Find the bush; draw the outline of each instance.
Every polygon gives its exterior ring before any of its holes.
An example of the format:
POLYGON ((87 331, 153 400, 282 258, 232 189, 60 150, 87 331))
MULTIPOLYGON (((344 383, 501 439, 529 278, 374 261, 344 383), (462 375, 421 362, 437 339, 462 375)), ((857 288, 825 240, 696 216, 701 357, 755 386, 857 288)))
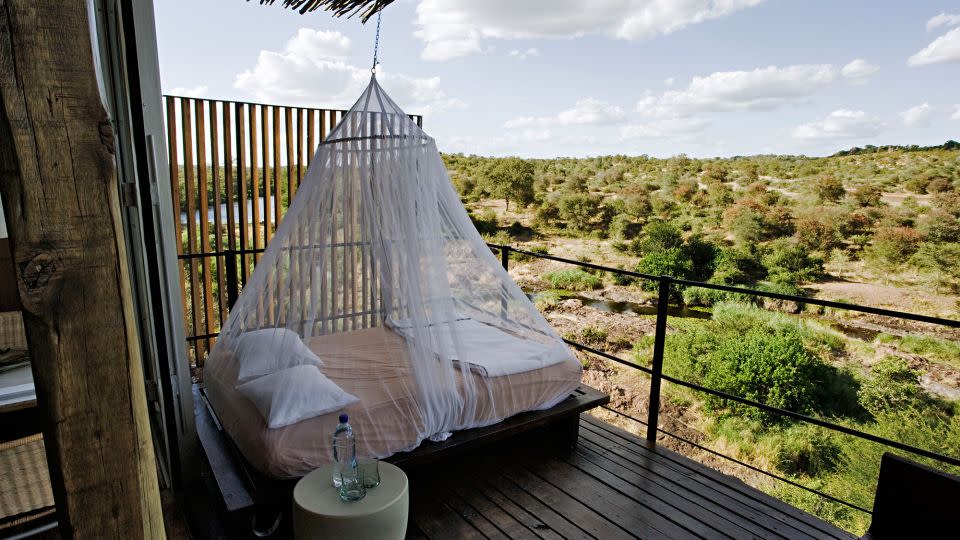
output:
POLYGON ((469 212, 468 216, 481 235, 493 235, 497 233, 498 229, 498 223, 496 215, 494 211, 490 209, 487 209, 479 216, 469 212))
POLYGON ((558 208, 559 218, 565 222, 569 228, 578 231, 588 231, 606 228, 610 218, 607 214, 607 210, 602 205, 602 197, 581 193, 575 193, 561 197, 558 201, 558 208))
POLYGON ((842 180, 832 175, 826 175, 818 178, 815 188, 818 199, 822 202, 836 202, 842 199, 846 193, 842 180))
POLYGON ((582 291, 601 288, 603 283, 600 278, 577 268, 570 268, 547 273, 544 276, 551 284, 554 289, 561 289, 573 291, 582 291))
POLYGON ((882 227, 877 230, 868 251, 871 257, 888 266, 898 266, 907 262, 914 253, 919 249, 921 238, 918 232, 912 228, 896 226, 897 227, 882 227))
MULTIPOLYGON (((805 348, 800 334, 795 328, 785 327, 776 329, 754 328, 746 332, 738 339, 725 339, 702 361, 708 365, 703 377, 705 386, 772 406, 803 413, 812 411, 814 404, 815 387, 823 362, 805 348)), ((778 421, 781 417, 734 402, 728 403, 718 398, 709 397, 706 403, 713 408, 726 407, 737 413, 758 418, 766 422, 778 421)))
POLYGON ((634 238, 640 233, 642 226, 634 221, 634 218, 626 214, 621 213, 614 216, 610 224, 609 233, 611 237, 620 240, 630 240, 634 238))
POLYGON ((580 332, 580 337, 586 345, 597 347, 601 347, 606 344, 608 333, 605 329, 603 329, 591 326, 584 326, 580 332))
POLYGON ((824 272, 822 259, 813 255, 803 246, 785 239, 771 244, 768 253, 762 259, 770 280, 776 283, 795 284, 799 282, 811 281, 820 278, 824 272))
POLYGON ((784 473, 796 476, 802 475, 810 477, 814 477, 835 471, 842 457, 842 446, 835 436, 823 428, 811 425, 795 425, 783 431, 779 439, 780 444, 776 451, 775 462, 776 467, 784 473))
MULTIPOLYGON (((636 267, 636 272, 658 276, 665 275, 670 277, 686 279, 690 276, 693 268, 692 262, 685 249, 681 247, 676 247, 661 251, 650 252, 641 258, 636 267)), ((658 291, 658 282, 653 280, 642 280, 641 287, 645 290, 658 291)), ((683 287, 676 285, 671 285, 671 297, 682 300, 681 294, 683 287)))
POLYGON ((913 369, 902 359, 888 356, 871 368, 871 377, 862 384, 858 392, 858 401, 865 409, 873 414, 879 414, 885 411, 902 409, 919 405, 924 394, 919 384, 921 372, 913 369))
POLYGON ((765 278, 767 274, 766 268, 759 261, 760 255, 745 248, 725 248, 720 250, 717 256, 715 268, 711 281, 716 283, 732 285, 751 284, 765 278))

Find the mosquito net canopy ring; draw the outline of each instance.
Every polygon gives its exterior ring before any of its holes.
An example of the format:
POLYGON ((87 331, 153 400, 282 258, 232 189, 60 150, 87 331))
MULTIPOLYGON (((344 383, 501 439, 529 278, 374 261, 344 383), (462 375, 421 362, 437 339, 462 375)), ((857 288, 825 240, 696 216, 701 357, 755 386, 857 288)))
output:
POLYGON ((386 95, 374 77, 359 99, 317 150, 305 179, 224 326, 204 369, 208 396, 229 435, 251 463, 272 476, 296 477, 332 460, 330 445, 338 414, 346 411, 356 432, 359 455, 379 457, 414 448, 427 438, 442 439, 453 431, 489 425, 520 412, 551 407, 569 395, 580 382, 581 365, 505 271, 472 224, 449 179, 435 143, 386 95))

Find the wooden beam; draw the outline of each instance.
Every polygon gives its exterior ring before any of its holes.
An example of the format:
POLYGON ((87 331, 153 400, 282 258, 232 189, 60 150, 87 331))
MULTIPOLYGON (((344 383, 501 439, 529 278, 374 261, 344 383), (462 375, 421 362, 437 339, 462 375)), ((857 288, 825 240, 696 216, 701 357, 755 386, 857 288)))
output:
POLYGON ((102 104, 95 77, 86 3, 82 0, 0 0, 0 192, 4 201, 38 400, 44 419, 43 432, 62 536, 69 538, 164 538, 154 450, 152 445, 125 244, 111 124, 102 104))

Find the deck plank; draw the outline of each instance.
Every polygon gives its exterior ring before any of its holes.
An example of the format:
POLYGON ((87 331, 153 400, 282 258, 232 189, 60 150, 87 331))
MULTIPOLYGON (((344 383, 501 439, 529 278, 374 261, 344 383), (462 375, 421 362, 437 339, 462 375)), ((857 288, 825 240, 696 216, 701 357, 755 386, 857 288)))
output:
MULTIPOLYGON (((736 478, 722 473, 670 450, 658 447, 655 452, 647 447, 645 441, 621 429, 583 414, 581 418, 581 438, 591 439, 590 432, 602 435, 599 440, 604 447, 611 450, 622 448, 634 456, 631 462, 637 464, 654 461, 664 469, 672 469, 687 479, 686 483, 700 489, 724 493, 764 514, 793 527, 800 533, 813 537, 854 538, 851 534, 756 489, 736 478)), ((797 532, 787 532, 786 536, 794 536, 797 532)))

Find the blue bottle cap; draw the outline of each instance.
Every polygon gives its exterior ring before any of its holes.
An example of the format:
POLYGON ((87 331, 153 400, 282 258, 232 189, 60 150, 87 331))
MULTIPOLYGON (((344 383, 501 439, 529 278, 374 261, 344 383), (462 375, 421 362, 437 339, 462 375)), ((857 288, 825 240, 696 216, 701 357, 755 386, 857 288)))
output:
POLYGON ((342 423, 347 423, 348 419, 348 415, 346 414, 340 414, 339 417, 339 422, 342 423))

